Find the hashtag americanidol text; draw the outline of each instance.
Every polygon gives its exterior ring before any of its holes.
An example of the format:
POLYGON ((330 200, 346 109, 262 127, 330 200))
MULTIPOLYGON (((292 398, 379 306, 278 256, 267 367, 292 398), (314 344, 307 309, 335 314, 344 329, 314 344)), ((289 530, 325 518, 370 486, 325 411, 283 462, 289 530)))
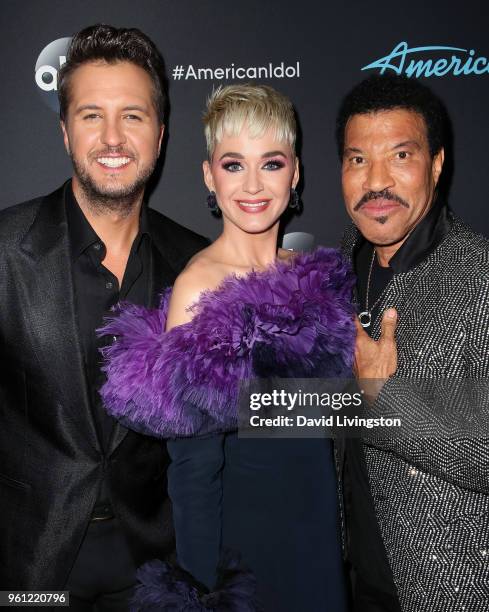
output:
POLYGON ((173 80, 215 80, 258 79, 287 78, 300 78, 300 62, 296 60, 295 64, 286 65, 284 61, 277 64, 271 62, 266 65, 260 66, 237 66, 233 63, 227 67, 219 67, 215 68, 203 67, 197 67, 192 64, 186 65, 175 65, 172 71, 172 76, 173 80))

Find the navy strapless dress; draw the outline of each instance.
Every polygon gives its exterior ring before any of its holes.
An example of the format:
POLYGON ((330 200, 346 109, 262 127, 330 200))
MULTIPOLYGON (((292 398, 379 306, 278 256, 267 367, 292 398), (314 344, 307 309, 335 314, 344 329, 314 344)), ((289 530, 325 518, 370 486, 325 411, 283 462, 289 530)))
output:
POLYGON ((216 565, 221 548, 241 552, 244 564, 252 570, 256 578, 258 599, 267 612, 342 612, 346 610, 344 573, 339 536, 340 529, 337 505, 336 477, 330 439, 240 439, 233 433, 201 439, 182 439, 168 442, 172 461, 169 473, 170 493, 173 502, 179 562, 201 581, 211 587, 215 582, 216 565))
POLYGON ((226 279, 219 289, 202 294, 191 322, 164 333, 169 291, 164 295, 160 309, 152 311, 125 304, 101 332, 118 336, 118 340, 105 350, 107 381, 101 392, 108 411, 128 427, 166 439, 171 461, 168 473, 169 493, 173 507, 178 562, 193 578, 192 592, 173 588, 168 579, 156 594, 155 576, 143 571, 139 590, 139 610, 179 610, 166 604, 182 592, 182 610, 230 609, 242 612, 262 609, 268 612, 346 612, 345 581, 342 561, 336 477, 331 439, 261 439, 239 438, 236 431, 239 382, 252 377, 347 377, 351 370, 354 340, 353 312, 350 300, 353 277, 337 251, 331 249, 319 249, 312 253, 297 256, 291 264, 279 264, 264 272, 226 279), (214 600, 196 595, 201 584, 213 591, 223 551, 238 552, 256 580, 256 595, 248 599, 238 590, 234 607, 221 606, 214 600))

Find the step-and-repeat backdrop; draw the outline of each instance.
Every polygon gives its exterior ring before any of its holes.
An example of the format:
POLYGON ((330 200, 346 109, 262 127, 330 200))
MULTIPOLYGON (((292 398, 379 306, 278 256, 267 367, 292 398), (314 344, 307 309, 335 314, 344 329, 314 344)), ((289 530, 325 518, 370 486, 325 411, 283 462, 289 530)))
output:
POLYGON ((356 1, 331 3, 308 0, 247 0, 243 3, 220 0, 80 0, 2 1, 1 42, 2 67, 0 152, 2 172, 0 208, 52 191, 72 173, 63 146, 56 109, 57 74, 70 36, 83 27, 98 22, 143 29, 156 43, 165 57, 170 87, 171 109, 165 155, 151 194, 151 206, 201 233, 215 238, 221 224, 207 210, 200 166, 205 154, 201 116, 207 95, 219 84, 251 81, 269 84, 290 96, 297 110, 301 129, 300 154, 303 174, 301 190, 304 207, 302 214, 292 218, 285 231, 312 234, 318 244, 336 245, 347 221, 342 204, 339 163, 334 142, 335 115, 341 97, 357 82, 373 72, 417 76, 443 97, 453 122, 450 202, 453 210, 481 232, 489 235, 488 141, 489 89, 489 40, 487 29, 489 11, 487 2, 472 0, 461 2, 414 0, 404 3, 356 1))

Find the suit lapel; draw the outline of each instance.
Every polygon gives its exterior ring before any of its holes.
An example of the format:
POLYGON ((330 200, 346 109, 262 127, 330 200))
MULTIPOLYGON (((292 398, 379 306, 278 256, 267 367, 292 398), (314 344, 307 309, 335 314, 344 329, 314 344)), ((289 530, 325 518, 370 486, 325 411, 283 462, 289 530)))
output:
POLYGON ((22 255, 19 260, 23 282, 26 318, 30 329, 35 352, 56 397, 62 398, 64 414, 74 424, 73 431, 81 431, 94 447, 99 448, 93 416, 91 410, 76 319, 64 196, 67 185, 43 199, 34 222, 21 245, 22 255))

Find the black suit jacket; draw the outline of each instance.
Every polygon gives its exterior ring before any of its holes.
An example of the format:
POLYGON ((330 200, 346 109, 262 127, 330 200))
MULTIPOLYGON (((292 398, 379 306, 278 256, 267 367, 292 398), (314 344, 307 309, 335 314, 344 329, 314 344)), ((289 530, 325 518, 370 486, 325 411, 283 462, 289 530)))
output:
MULTIPOLYGON (((62 589, 84 535, 103 474, 107 474, 113 506, 138 562, 164 555, 173 548, 173 537, 166 486, 167 452, 161 442, 116 425, 106 455, 100 448, 90 407, 76 320, 64 197, 68 183, 52 194, 0 211, 0 589, 62 589)), ((170 285, 190 257, 208 244, 205 239, 151 209, 148 213, 152 236, 151 279, 148 300, 154 306, 163 287, 170 285)))

